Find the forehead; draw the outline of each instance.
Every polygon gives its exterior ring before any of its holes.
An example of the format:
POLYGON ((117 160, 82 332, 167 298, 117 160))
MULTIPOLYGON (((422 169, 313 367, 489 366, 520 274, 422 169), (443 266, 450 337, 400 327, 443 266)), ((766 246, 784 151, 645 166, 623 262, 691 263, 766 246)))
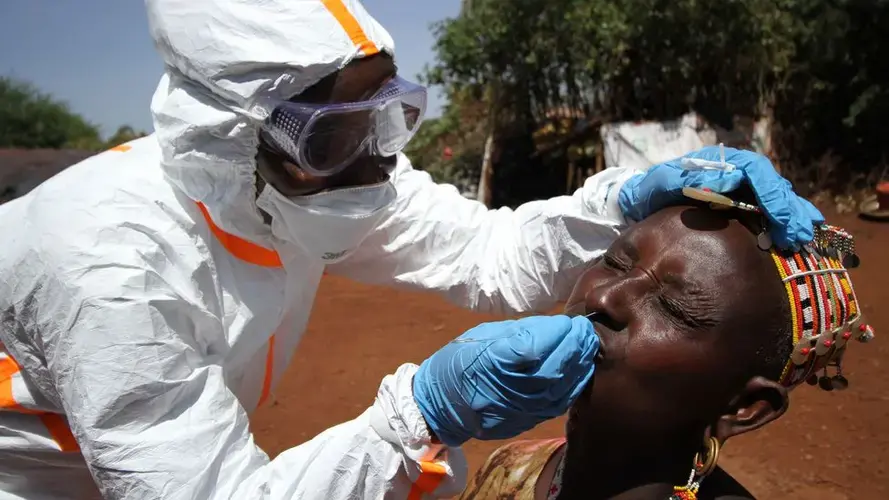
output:
POLYGON ((291 100, 300 102, 317 104, 322 103, 338 103, 360 101, 371 97, 390 79, 396 74, 397 68, 392 57, 384 52, 375 55, 354 60, 345 67, 319 81, 291 100))
POLYGON ((776 273, 769 261, 768 254, 757 248, 756 239, 752 232, 730 212, 694 207, 672 207, 661 211, 634 226, 615 242, 615 248, 634 254, 634 258, 658 274, 661 282, 722 288, 740 292, 753 286, 762 285, 761 281, 774 278, 776 273))

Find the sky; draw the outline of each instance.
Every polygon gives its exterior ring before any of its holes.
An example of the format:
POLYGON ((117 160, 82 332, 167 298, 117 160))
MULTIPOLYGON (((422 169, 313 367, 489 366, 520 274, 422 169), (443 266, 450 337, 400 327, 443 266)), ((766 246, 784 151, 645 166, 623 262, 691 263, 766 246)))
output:
MULTIPOLYGON (((73 110, 99 126, 106 137, 120 126, 126 124, 149 132, 152 128, 149 112, 150 100, 163 69, 148 32, 144 0, 0 0, 0 75, 13 77, 31 82, 41 90, 67 102, 73 110)), ((428 64, 434 63, 433 36, 429 28, 432 22, 458 15, 461 0, 418 1, 414 0, 364 0, 365 8, 391 33, 396 45, 396 59, 401 75, 412 79, 428 64)), ((443 102, 438 92, 430 90, 429 116, 437 115, 443 102)))

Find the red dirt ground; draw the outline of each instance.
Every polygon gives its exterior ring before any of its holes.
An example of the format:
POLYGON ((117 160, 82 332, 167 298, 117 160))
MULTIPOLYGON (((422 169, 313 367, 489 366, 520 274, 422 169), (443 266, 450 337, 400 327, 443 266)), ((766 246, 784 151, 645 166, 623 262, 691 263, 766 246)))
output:
MULTIPOLYGON (((760 498, 798 500, 889 499, 889 388, 883 378, 882 361, 889 358, 889 309, 884 288, 889 282, 889 224, 868 223, 849 216, 830 218, 855 234, 863 266, 852 275, 865 313, 878 332, 876 341, 868 345, 852 345, 846 358, 844 371, 851 384, 847 391, 828 393, 805 385, 792 394, 789 413, 769 427, 728 442, 721 463, 760 498)), ((322 285, 308 332, 286 376, 275 392, 277 400, 259 411, 251 421, 258 441, 272 456, 305 441, 326 428, 357 416, 373 401, 380 379, 404 362, 420 362, 440 346, 479 322, 494 318, 460 311, 434 296, 371 288, 328 277, 322 285)), ((471 442, 465 448, 472 470, 480 466, 487 455, 502 443, 471 442)), ((544 424, 522 438, 562 436, 562 419, 544 424)))

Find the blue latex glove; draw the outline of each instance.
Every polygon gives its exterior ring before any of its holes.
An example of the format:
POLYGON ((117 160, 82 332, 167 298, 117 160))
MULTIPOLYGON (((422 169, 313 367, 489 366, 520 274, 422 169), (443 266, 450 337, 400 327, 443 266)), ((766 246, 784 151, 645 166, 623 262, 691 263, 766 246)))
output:
POLYGON ((510 438, 530 429, 542 422, 565 413, 592 377, 594 370, 594 358, 599 348, 599 340, 590 321, 584 317, 563 316, 537 316, 522 319, 482 324, 470 330, 435 353, 421 365, 413 380, 414 397, 429 427, 442 443, 457 447, 469 439, 493 440, 510 438))
MULTIPOLYGON (((735 166, 735 170, 730 172, 711 170, 688 171, 681 167, 680 158, 654 166, 646 172, 630 178, 621 189, 619 196, 619 204, 624 215, 631 219, 638 221, 667 206, 678 203, 685 198, 682 192, 682 187, 708 188, 717 193, 726 193, 736 190, 745 182, 752 187, 760 206, 768 219, 771 238, 778 247, 796 249, 812 240, 815 226, 824 222, 824 217, 811 203, 795 194, 789 181, 779 175, 767 157, 751 151, 725 148, 725 161, 735 166)), ((718 162, 720 158, 720 147, 710 146, 686 155, 687 158, 700 158, 718 162)))

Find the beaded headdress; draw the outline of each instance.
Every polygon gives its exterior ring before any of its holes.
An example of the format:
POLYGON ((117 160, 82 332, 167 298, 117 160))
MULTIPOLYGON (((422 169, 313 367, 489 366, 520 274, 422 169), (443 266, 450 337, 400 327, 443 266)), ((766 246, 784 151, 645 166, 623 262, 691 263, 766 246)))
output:
POLYGON ((858 266, 859 260, 855 253, 854 238, 844 230, 835 226, 823 225, 816 228, 814 241, 797 252, 785 252, 772 247, 769 251, 782 279, 791 309, 793 350, 780 378, 780 383, 791 389, 804 381, 826 390, 845 389, 849 384, 842 374, 841 362, 848 340, 867 342, 874 338, 873 329, 863 321, 861 310, 847 270, 858 266), (831 377, 827 372, 832 366, 836 373, 831 377))
MULTIPOLYGON (((874 338, 874 331, 863 319, 861 310, 847 270, 857 267, 861 261, 855 252, 854 238, 840 227, 824 224, 814 228, 814 240, 797 251, 785 251, 773 246, 765 228, 757 237, 759 248, 769 252, 783 283, 791 312, 793 349, 779 380, 782 385, 792 389, 803 382, 820 386, 823 390, 846 389, 848 382, 842 374, 842 358, 849 340, 868 342, 874 338), (836 371, 831 375, 827 372, 830 367, 836 371)), ((758 207, 733 200, 727 197, 705 190, 686 188, 682 191, 686 196, 710 203, 716 207, 735 208, 762 214, 758 207)))
MULTIPOLYGON (((780 250, 773 245, 765 224, 757 237, 758 247, 769 252, 782 281, 790 308, 792 325, 792 352, 783 369, 779 381, 784 387, 793 388, 805 381, 828 391, 848 388, 848 382, 842 374, 842 358, 849 340, 868 342, 874 338, 874 331, 865 321, 847 270, 857 267, 860 261, 856 253, 853 236, 841 228, 824 224, 814 228, 814 240, 797 251, 780 250), (833 376, 828 373, 829 367, 835 369, 833 376)), ((695 456, 695 465, 685 486, 677 486, 669 500, 696 500, 702 479, 712 471, 719 453, 719 442, 711 436, 706 462, 695 456)), ((710 203, 713 208, 734 208, 762 214, 762 210, 756 206, 733 200, 705 189, 684 188, 683 193, 690 198, 710 203)))

